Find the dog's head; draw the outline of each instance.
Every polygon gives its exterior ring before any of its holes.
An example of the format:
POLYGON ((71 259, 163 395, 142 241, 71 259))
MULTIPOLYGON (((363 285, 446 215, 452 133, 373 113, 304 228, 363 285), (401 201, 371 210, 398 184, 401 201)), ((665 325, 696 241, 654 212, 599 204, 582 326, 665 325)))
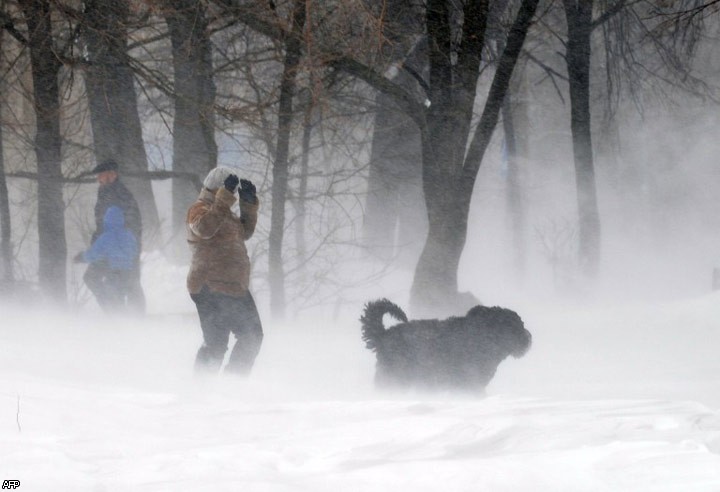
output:
POLYGON ((532 342, 532 336, 529 331, 525 329, 523 321, 517 313, 509 309, 498 307, 475 306, 468 311, 466 319, 471 321, 475 321, 491 331, 491 334, 496 343, 511 355, 516 358, 524 356, 531 346, 532 342))

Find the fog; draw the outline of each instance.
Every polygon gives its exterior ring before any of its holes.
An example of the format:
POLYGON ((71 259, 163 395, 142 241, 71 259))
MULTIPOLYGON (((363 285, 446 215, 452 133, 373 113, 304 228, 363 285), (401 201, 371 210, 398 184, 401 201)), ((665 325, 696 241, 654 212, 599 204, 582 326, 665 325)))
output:
POLYGON ((521 162, 522 199, 526 214, 524 236, 525 266, 519 270, 514 259, 515 243, 511 234, 505 201, 504 164, 500 157, 501 133, 495 136, 495 152, 489 152, 478 177, 471 212, 468 243, 464 251, 460 273, 461 290, 472 290, 482 301, 502 294, 511 298, 563 298, 581 302, 620 302, 670 300, 706 294, 712 288, 712 270, 720 264, 720 219, 717 196, 720 191, 720 167, 717 162, 720 146, 716 136, 718 121, 715 109, 692 100, 647 108, 643 116, 631 111, 618 124, 620 135, 613 139, 597 134, 595 160, 602 233, 602 258, 597 281, 591 283, 582 278, 574 264, 577 235, 577 217, 569 132, 546 135, 534 127, 530 159, 521 162), (552 252, 557 253, 555 270, 549 260, 552 252), (557 247, 550 252, 543 244, 542 239, 557 247))
MULTIPOLYGON (((80 284, 84 265, 70 265, 76 291, 70 311, 38 308, 31 294, 3 306, 0 333, 0 479, 20 479, 22 490, 366 490, 659 491, 718 491, 720 482, 720 292, 712 290, 712 269, 720 266, 720 174, 717 111, 694 100, 670 107, 649 107, 642 117, 627 111, 614 144, 623 152, 598 152, 596 159, 602 227, 602 261, 596 282, 581 276, 574 262, 574 178, 567 133, 534 133, 533 155, 522 169, 526 224, 523 243, 524 266, 513 260, 517 245, 508 228, 501 136, 496 135, 477 181, 467 240, 459 271, 459 290, 472 292, 483 304, 505 306, 518 312, 533 336, 533 346, 523 359, 505 359, 484 395, 379 391, 373 387, 374 355, 363 347, 358 319, 366 301, 385 296, 406 308, 413 272, 407 263, 384 270, 354 247, 341 244, 323 253, 335 261, 316 274, 327 283, 310 307, 296 305, 286 321, 271 318, 261 253, 266 224, 249 244, 255 259, 253 284, 266 336, 252 376, 245 380, 224 375, 199 379, 191 369, 202 336, 194 306, 185 289, 186 265, 172 263, 158 250, 143 255, 143 278, 149 313, 143 318, 105 316, 80 284), (557 239, 555 251, 543 249, 542 238, 557 239)), ((355 220, 343 234, 357 236, 360 209, 348 207, 337 214, 355 220)), ((167 184, 157 184, 163 223, 168 222, 167 184)), ((249 164, 242 170, 253 178, 261 172, 249 164)), ((419 244, 407 246, 417 256, 419 244)), ((73 244, 82 246, 78 230, 73 244)))
POLYGON ((4 307, 0 334, 0 460, 4 479, 19 479, 23 490, 300 490, 436 490, 442 486, 454 490, 600 491, 677 490, 715 491, 720 485, 720 360, 715 353, 720 342, 720 292, 671 301, 603 303, 516 299, 511 303, 534 336, 534 345, 525 358, 505 360, 484 395, 379 391, 373 388, 374 355, 362 346, 357 311, 276 323, 262 312, 266 337, 251 378, 244 380, 222 374, 215 378, 200 378, 192 374, 193 357, 201 341, 197 318, 183 288, 184 269, 169 265, 160 255, 145 255, 144 279, 151 314, 144 318, 109 318, 91 304, 76 313, 31 311, 20 306, 4 307))

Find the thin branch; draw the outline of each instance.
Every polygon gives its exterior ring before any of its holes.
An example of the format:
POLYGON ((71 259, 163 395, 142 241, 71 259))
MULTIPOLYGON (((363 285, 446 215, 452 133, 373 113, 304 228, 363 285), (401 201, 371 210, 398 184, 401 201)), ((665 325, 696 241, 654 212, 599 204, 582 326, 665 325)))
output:
MULTIPOLYGON (((168 171, 149 171, 145 172, 123 172, 122 176, 147 179, 152 180, 162 180, 178 178, 179 179, 185 179, 189 181, 199 190, 202 188, 202 182, 196 174, 190 172, 168 171)), ((88 184, 95 183, 97 179, 87 177, 89 173, 83 173, 72 177, 54 177, 52 181, 64 183, 73 183, 88 184)), ((6 177, 27 179, 37 181, 39 177, 38 173, 21 171, 16 172, 6 173, 6 177)))
POLYGON ((540 67, 549 74, 562 80, 567 81, 568 77, 557 71, 540 60, 536 57, 529 51, 523 50, 522 54, 535 64, 540 67))
POLYGON ((388 95, 394 98, 398 104, 416 123, 422 129, 425 125, 425 117, 424 106, 416 101, 412 95, 399 85, 382 76, 367 66, 353 59, 342 56, 328 62, 329 66, 355 76, 362 80, 375 89, 388 95))
POLYGON ((627 6, 627 0, 618 0, 616 4, 611 7, 602 14, 595 20, 591 22, 591 30, 592 30, 608 21, 608 20, 622 11, 627 6))

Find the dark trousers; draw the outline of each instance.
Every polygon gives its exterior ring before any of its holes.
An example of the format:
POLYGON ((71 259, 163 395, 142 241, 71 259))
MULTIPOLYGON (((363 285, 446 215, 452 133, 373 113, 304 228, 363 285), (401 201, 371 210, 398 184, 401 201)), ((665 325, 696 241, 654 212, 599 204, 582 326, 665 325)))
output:
POLYGON ((230 332, 234 334, 236 340, 228 360, 225 370, 233 373, 245 375, 249 373, 259 352, 263 338, 263 330, 257 309, 250 292, 240 298, 211 291, 205 287, 197 294, 191 294, 191 298, 195 302, 199 317, 202 330, 204 343, 198 351, 195 362, 195 370, 216 372, 222 364, 225 353, 228 347, 230 332))
POLYGON ((118 312, 127 310, 129 294, 131 290, 132 278, 132 271, 128 270, 113 270, 104 262, 96 262, 89 264, 83 278, 85 283, 96 299, 101 308, 107 312, 118 312))

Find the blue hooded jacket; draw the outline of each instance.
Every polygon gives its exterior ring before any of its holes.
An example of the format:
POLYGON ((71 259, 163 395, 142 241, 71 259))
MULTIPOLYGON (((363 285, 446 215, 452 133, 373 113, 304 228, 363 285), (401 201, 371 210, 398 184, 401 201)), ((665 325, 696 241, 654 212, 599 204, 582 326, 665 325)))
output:
POLYGON ((110 268, 114 270, 131 270, 136 264, 138 252, 138 244, 137 240, 131 231, 125 227, 124 213, 120 207, 112 206, 106 210, 103 220, 103 232, 97 238, 83 256, 84 261, 90 263, 105 260, 110 268))

